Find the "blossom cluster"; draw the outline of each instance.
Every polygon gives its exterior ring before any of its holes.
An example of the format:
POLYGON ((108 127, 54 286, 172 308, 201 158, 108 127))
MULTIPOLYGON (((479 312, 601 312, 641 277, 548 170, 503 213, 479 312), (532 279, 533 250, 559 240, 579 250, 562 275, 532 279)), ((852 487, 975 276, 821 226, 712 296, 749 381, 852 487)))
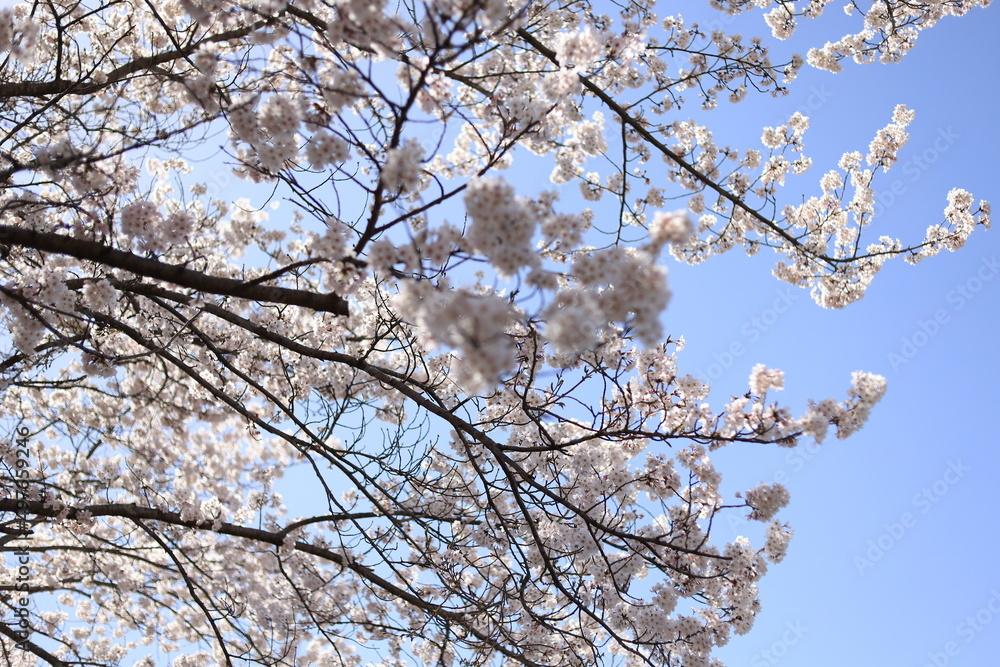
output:
POLYGON ((178 210, 164 216, 152 201, 140 199, 131 202, 121 209, 120 230, 125 237, 135 242, 144 251, 161 252, 168 247, 186 242, 194 223, 193 216, 188 211, 178 210))
POLYGON ((770 520, 779 510, 788 504, 790 497, 788 490, 783 485, 776 483, 762 483, 762 484, 746 492, 746 500, 751 509, 750 518, 755 520, 764 521, 770 520))
POLYGON ((445 345, 453 348, 459 353, 455 377, 455 381, 468 391, 473 393, 489 390, 514 364, 515 347, 508 333, 517 322, 517 314, 506 300, 497 295, 475 293, 468 290, 449 290, 437 289, 428 282, 404 281, 396 300, 398 309, 414 321, 427 346, 445 345))
POLYGON ((0 10, 0 52, 9 52, 16 59, 31 61, 35 59, 36 54, 35 50, 39 37, 41 25, 28 14, 28 7, 24 4, 13 7, 5 7, 0 10))
POLYGON ((381 172, 381 181, 389 191, 409 193, 417 191, 421 184, 422 168, 421 164, 424 157, 424 150, 418 139, 409 139, 402 147, 388 149, 381 172))
POLYGON ((470 183, 464 195, 464 203, 470 219, 470 224, 465 237, 474 250, 485 256, 502 276, 512 276, 523 268, 537 268, 541 266, 541 259, 532 245, 538 222, 524 201, 516 195, 513 187, 501 179, 480 179, 470 183))

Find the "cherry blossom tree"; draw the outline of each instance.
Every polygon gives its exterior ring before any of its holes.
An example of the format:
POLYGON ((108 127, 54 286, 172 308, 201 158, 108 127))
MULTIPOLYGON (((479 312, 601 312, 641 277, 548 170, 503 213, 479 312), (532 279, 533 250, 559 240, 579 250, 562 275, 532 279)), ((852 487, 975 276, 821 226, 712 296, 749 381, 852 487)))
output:
MULTIPOLYGON (((917 261, 962 246, 977 226, 989 226, 989 205, 956 188, 921 238, 898 240, 875 232, 877 175, 893 168, 915 112, 899 105, 865 150, 847 152, 812 193, 785 193, 785 177, 810 170, 804 141, 810 120, 799 113, 739 147, 721 146, 687 111, 788 92, 803 65, 838 71, 844 62, 898 61, 942 17, 967 13, 987 0, 850 2, 861 30, 779 63, 766 43, 658 13, 654 1, 399 0, 165 0, 47 0, 0 10, 0 309, 6 334, 2 350, 4 608, 0 640, 6 664, 343 665, 718 665, 711 649, 750 629, 759 608, 757 581, 785 554, 792 530, 775 515, 788 501, 787 489, 771 483, 725 495, 710 453, 722 447, 783 446, 855 433, 885 390, 884 378, 858 371, 844 397, 815 401, 799 416, 773 402, 784 374, 760 365, 726 405, 710 406, 707 384, 681 370, 682 331, 665 331, 660 318, 669 300, 665 256, 695 264, 737 248, 776 253, 775 277, 807 290, 821 307, 840 308, 860 299, 885 260, 917 261), (764 523, 762 543, 719 540, 711 528, 729 513, 764 523), (517 167, 547 159, 551 183, 533 190, 517 167)), ((828 1, 711 0, 720 16, 761 11, 770 40, 787 38, 800 21, 820 17, 828 1)))

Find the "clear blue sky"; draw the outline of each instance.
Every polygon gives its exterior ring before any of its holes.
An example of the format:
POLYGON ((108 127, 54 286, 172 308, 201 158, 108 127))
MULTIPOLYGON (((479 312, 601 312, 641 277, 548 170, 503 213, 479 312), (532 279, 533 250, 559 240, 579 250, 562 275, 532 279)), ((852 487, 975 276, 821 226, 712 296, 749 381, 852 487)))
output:
MULTIPOLYGON (((997 328, 1000 299, 1000 231, 977 232, 962 251, 942 254, 917 266, 890 262, 863 300, 840 312, 819 309, 804 292, 791 290, 769 276, 771 257, 724 257, 695 268, 670 264, 673 299, 666 317, 668 332, 685 334, 689 346, 680 358, 682 369, 713 376, 713 404, 746 390, 746 377, 758 361, 786 371, 786 390, 776 396, 800 409, 807 398, 843 397, 853 370, 877 371, 889 379, 889 391, 864 430, 846 441, 828 440, 820 449, 728 452, 716 461, 732 491, 783 475, 792 493, 791 505, 779 515, 797 530, 786 561, 773 567, 761 583, 763 610, 754 629, 717 653, 730 667, 879 665, 975 667, 996 664, 1000 648, 1000 572, 995 563, 1000 531, 998 434, 992 423, 1000 382, 997 328), (734 342, 743 354, 725 357, 734 342)), ((927 225, 940 222, 948 189, 962 187, 999 205, 996 160, 1000 143, 995 111, 1000 55, 990 44, 1000 30, 1000 9, 993 7, 960 19, 946 19, 920 37, 916 50, 896 66, 848 64, 839 76, 805 68, 785 101, 720 109, 726 136, 752 136, 761 125, 779 123, 787 111, 806 106, 813 123, 806 137, 807 153, 815 159, 805 195, 816 193, 815 181, 846 150, 865 150, 875 131, 889 121, 894 104, 904 103, 918 112, 900 166, 877 180, 887 189, 897 181, 895 202, 884 198, 883 224, 905 241, 921 239, 927 225)), ((819 44, 842 36, 833 17, 802 35, 819 44)), ((745 34, 764 32, 740 25, 745 34)))

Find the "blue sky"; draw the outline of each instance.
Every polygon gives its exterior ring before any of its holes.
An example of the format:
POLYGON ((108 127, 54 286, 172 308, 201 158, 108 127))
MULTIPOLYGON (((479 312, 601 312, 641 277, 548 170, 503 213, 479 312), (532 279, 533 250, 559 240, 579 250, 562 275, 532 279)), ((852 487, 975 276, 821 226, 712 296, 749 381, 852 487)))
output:
MULTIPOLYGON (((756 480, 786 479, 793 501, 779 516, 797 530, 785 562, 774 566, 761 583, 763 610, 754 629, 717 653, 730 667, 878 665, 970 667, 994 663, 1000 650, 1000 573, 994 564, 1000 526, 996 489, 1000 471, 997 430, 990 420, 996 406, 1000 368, 996 328, 1000 303, 1000 232, 976 232, 962 251, 942 254, 917 266, 889 262, 863 300, 839 312, 820 309, 805 292, 788 288, 770 277, 771 259, 763 253, 750 259, 732 254, 693 268, 669 262, 674 298, 665 317, 668 332, 684 334, 689 344, 680 358, 681 369, 712 380, 714 404, 745 390, 749 370, 758 362, 785 370, 786 390, 775 397, 800 410, 807 398, 844 397, 852 370, 866 370, 886 375, 890 387, 866 428, 846 441, 828 440, 818 448, 721 452, 716 461, 732 490, 751 487, 756 480)), ((804 107, 812 120, 805 151, 815 159, 802 194, 813 195, 817 178, 846 150, 865 150, 875 131, 889 121, 895 103, 904 103, 918 112, 898 167, 880 178, 884 228, 906 240, 920 240, 927 225, 940 222, 947 190, 959 186, 996 203, 1000 136, 993 111, 1000 58, 990 43, 1000 27, 1000 10, 993 7, 960 19, 947 19, 921 35, 914 53, 895 66, 848 64, 838 76, 805 68, 786 99, 721 109, 716 133, 751 138, 761 125, 776 124, 791 110, 804 107)), ((839 38, 841 17, 809 27, 789 46, 797 48, 839 38)))

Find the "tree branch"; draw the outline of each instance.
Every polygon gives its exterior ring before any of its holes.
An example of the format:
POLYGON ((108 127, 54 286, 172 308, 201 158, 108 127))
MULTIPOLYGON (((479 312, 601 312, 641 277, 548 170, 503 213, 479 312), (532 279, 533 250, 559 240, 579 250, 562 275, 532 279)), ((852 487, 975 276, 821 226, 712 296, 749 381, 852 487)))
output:
POLYGON ((100 243, 53 233, 0 225, 0 242, 34 249, 39 251, 71 256, 81 260, 91 261, 138 275, 163 281, 202 292, 257 301, 299 306, 343 316, 349 315, 347 300, 335 294, 324 294, 303 290, 255 284, 255 282, 214 276, 109 247, 100 243))

